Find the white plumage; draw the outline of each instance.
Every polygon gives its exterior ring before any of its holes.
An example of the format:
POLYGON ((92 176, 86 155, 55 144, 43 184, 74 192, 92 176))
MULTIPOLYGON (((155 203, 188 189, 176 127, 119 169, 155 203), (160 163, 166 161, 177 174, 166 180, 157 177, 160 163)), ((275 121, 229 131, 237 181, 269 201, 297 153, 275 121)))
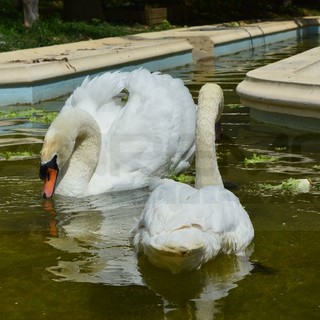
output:
POLYGON ((40 176, 46 181, 43 193, 45 197, 50 197, 55 187, 56 193, 64 195, 81 197, 105 192, 132 189, 148 185, 150 178, 154 176, 167 176, 175 172, 179 172, 187 167, 194 151, 195 121, 196 108, 191 95, 180 79, 175 79, 168 75, 157 73, 151 73, 143 68, 129 72, 109 72, 91 80, 87 78, 81 86, 77 88, 67 101, 58 116, 48 129, 41 154, 41 166, 40 176), (55 185, 53 183, 55 172, 50 171, 52 166, 59 170, 55 185), (128 93, 128 100, 124 99, 124 91, 128 93))
POLYGON ((167 269, 174 273, 197 269, 220 253, 244 255, 245 250, 252 240, 254 235, 253 226, 247 213, 240 203, 238 198, 231 192, 224 188, 218 167, 215 151, 215 122, 220 116, 223 106, 223 94, 221 88, 214 84, 206 84, 200 89, 197 119, 196 146, 196 188, 167 179, 153 181, 153 191, 138 222, 132 231, 133 242, 138 252, 143 252, 154 265, 167 269))

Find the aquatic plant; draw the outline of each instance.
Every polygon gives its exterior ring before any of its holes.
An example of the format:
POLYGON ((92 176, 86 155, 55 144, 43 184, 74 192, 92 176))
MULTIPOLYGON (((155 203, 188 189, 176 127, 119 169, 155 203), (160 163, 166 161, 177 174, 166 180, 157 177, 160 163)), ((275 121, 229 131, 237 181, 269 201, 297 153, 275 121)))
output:
POLYGON ((25 110, 10 110, 9 112, 1 111, 0 112, 0 117, 6 119, 24 118, 29 118, 35 114, 39 110, 32 108, 31 109, 25 110))
POLYGON ((245 158, 244 160, 244 164, 247 165, 252 164, 267 163, 272 162, 277 160, 277 157, 268 155, 257 155, 254 153, 252 157, 253 158, 245 158))
POLYGON ((281 184, 276 185, 268 184, 260 184, 258 185, 260 189, 275 191, 280 192, 289 192, 297 194, 298 193, 306 193, 310 191, 310 188, 311 184, 309 180, 310 179, 301 179, 289 178, 281 183, 281 184))
POLYGON ((189 184, 194 184, 195 182, 195 177, 194 175, 186 174, 178 174, 180 175, 175 175, 171 176, 171 180, 172 179, 179 182, 189 184))
POLYGON ((51 123, 56 117, 58 113, 59 112, 49 112, 45 110, 41 109, 30 108, 32 109, 22 110, 12 110, 8 112, 2 111, 0 111, 0 118, 7 119, 26 119, 30 122, 37 123, 51 123))
POLYGON ((58 112, 46 112, 41 115, 39 114, 38 116, 29 118, 30 123, 31 122, 38 123, 46 123, 50 124, 57 116, 58 114, 58 112))
POLYGON ((24 151, 20 152, 20 151, 15 152, 7 151, 3 151, 5 152, 0 152, 0 160, 22 160, 27 158, 31 158, 38 157, 38 154, 28 151, 24 151))

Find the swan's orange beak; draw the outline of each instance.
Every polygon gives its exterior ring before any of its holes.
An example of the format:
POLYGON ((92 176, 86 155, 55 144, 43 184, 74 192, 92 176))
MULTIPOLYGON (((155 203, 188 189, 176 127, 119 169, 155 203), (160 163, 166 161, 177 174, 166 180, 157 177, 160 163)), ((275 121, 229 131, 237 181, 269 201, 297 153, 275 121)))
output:
POLYGON ((57 179, 57 178, 59 171, 57 164, 57 156, 54 156, 52 160, 40 166, 40 179, 44 180, 43 190, 42 194, 43 198, 51 198, 54 192, 57 179))
POLYGON ((58 171, 57 169, 49 168, 48 167, 46 177, 44 181, 42 196, 43 194, 43 198, 51 198, 54 192, 58 171))

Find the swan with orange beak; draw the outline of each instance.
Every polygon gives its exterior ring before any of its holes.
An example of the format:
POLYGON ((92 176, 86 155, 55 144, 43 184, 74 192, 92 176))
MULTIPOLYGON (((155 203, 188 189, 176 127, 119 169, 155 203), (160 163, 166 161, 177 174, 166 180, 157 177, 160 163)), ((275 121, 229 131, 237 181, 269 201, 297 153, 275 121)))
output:
POLYGON ((40 178, 44 180, 43 197, 48 198, 55 194, 77 197, 84 197, 109 192, 134 189, 147 186, 151 178, 155 176, 163 177, 178 173, 188 168, 193 159, 194 150, 196 107, 191 94, 181 79, 175 79, 168 74, 152 73, 145 69, 138 69, 131 72, 108 72, 92 79, 86 78, 67 100, 57 117, 48 128, 41 153, 40 178))

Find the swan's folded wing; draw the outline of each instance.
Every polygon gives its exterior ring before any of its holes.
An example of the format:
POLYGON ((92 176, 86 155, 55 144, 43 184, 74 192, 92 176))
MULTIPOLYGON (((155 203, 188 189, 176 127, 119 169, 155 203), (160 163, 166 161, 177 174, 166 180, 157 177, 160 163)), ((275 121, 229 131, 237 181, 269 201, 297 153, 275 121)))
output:
POLYGON ((92 101, 95 103, 90 107, 95 107, 94 109, 96 110, 104 105, 106 101, 108 101, 121 92, 125 85, 125 80, 128 74, 127 72, 107 72, 93 78, 86 77, 80 86, 76 88, 66 102, 65 105, 66 108, 83 108, 86 112, 88 107, 83 102, 92 101))
POLYGON ((168 75, 152 74, 146 70, 136 70, 129 74, 126 86, 129 92, 129 99, 120 116, 111 128, 110 135, 112 140, 108 148, 108 152, 116 155, 118 163, 124 168, 130 172, 140 169, 143 174, 153 173, 161 175, 170 171, 173 172, 186 155, 190 156, 189 151, 192 147, 194 143, 195 129, 195 118, 196 108, 192 98, 188 90, 180 79, 174 79, 168 75))
POLYGON ((71 96, 67 100, 64 106, 61 110, 61 113, 74 109, 80 109, 89 113, 97 122, 101 130, 102 134, 106 133, 115 119, 121 109, 123 104, 119 98, 117 98, 120 92, 124 89, 126 78, 128 74, 127 72, 106 72, 106 73, 91 79, 87 76, 79 87, 75 89, 71 96))

